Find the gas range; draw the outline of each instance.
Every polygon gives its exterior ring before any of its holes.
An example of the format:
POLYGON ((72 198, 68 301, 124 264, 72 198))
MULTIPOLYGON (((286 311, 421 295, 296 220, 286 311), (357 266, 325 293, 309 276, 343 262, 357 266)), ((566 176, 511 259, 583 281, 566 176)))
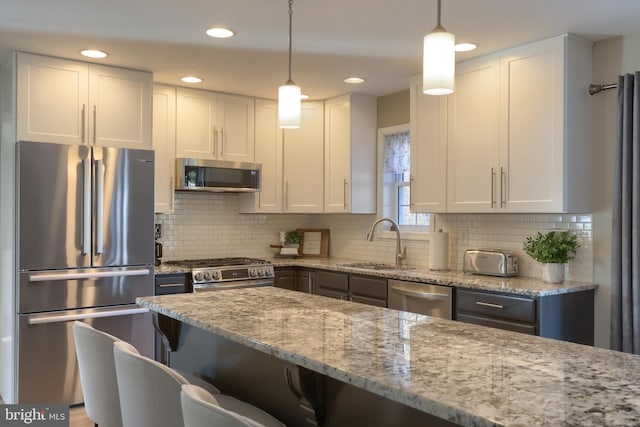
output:
POLYGON ((216 290, 233 288, 265 286, 273 286, 274 282, 274 267, 270 262, 260 259, 235 257, 237 258, 224 258, 169 261, 165 263, 170 264, 177 265, 191 269, 190 277, 192 286, 194 292, 209 290, 216 290))

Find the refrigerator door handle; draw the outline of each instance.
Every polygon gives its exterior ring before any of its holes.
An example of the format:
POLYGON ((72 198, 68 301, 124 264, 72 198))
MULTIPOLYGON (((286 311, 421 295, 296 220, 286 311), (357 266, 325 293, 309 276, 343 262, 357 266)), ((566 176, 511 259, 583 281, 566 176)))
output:
POLYGON ((28 317, 28 324, 33 325, 48 324, 52 323, 67 322, 78 320, 90 319, 108 317, 113 317, 138 314, 150 312, 148 308, 142 307, 131 308, 131 306, 124 308, 91 312, 82 312, 69 314, 36 315, 28 317))
POLYGON ((82 229, 83 234, 82 238, 83 242, 82 247, 82 254, 85 255, 90 253, 91 247, 91 159, 82 159, 83 169, 83 220, 82 229))
POLYGON ((67 273, 33 273, 29 275, 29 282, 59 281, 63 281, 81 279, 88 279, 110 277, 141 276, 150 274, 152 272, 147 267, 142 269, 114 271, 73 272, 67 273))
POLYGON ((104 161, 101 159, 95 161, 96 187, 96 248, 95 250, 96 254, 103 254, 103 219, 104 197, 104 161))

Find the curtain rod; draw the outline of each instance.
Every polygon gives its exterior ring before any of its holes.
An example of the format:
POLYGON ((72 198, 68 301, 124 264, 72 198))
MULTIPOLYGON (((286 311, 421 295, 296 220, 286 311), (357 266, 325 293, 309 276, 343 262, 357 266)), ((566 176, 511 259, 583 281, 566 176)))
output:
POLYGON ((589 87, 589 93, 590 95, 594 95, 602 91, 608 90, 610 89, 614 89, 618 87, 618 86, 617 82, 613 84, 590 84, 589 87))

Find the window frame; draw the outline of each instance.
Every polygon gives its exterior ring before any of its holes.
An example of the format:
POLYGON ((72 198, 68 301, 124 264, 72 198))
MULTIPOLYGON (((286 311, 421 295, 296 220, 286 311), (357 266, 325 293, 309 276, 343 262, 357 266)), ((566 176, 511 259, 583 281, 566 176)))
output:
MULTIPOLYGON (((378 129, 377 137, 377 215, 379 218, 384 216, 384 190, 385 186, 384 177, 384 149, 386 137, 393 134, 410 132, 410 123, 386 127, 378 129)), ((428 228, 415 226, 400 225, 400 229, 403 239, 414 240, 429 240, 430 234, 435 229, 435 214, 430 214, 430 224, 428 228)), ((395 232, 390 232, 387 226, 377 235, 382 238, 386 238, 395 239, 395 232)), ((394 199, 395 216, 397 216, 397 195, 394 199)))

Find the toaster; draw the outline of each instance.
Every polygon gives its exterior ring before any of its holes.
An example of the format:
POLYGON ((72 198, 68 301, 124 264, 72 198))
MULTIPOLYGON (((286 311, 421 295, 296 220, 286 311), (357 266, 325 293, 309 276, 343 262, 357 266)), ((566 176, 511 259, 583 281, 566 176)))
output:
POLYGON ((469 249, 464 252, 463 267, 464 272, 484 275, 504 277, 518 276, 518 263, 516 255, 511 250, 493 249, 469 249))

